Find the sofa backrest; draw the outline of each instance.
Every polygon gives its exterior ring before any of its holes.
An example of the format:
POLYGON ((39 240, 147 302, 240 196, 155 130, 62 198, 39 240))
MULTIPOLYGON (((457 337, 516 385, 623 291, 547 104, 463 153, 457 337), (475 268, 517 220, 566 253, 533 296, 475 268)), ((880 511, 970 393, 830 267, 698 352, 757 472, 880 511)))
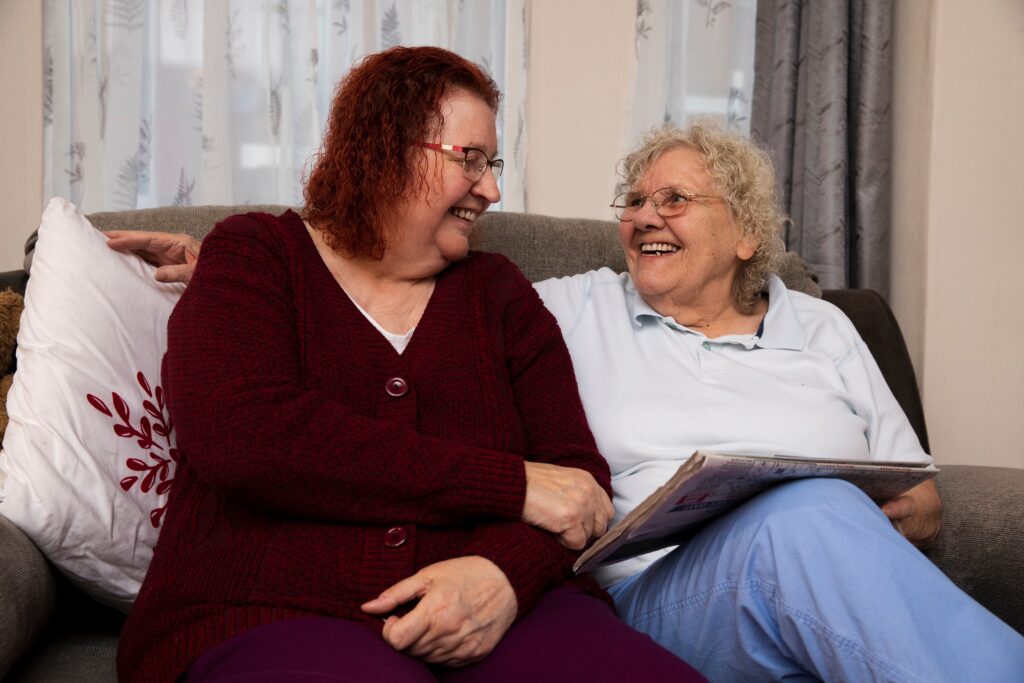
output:
MULTIPOLYGON (((625 262, 619 245, 615 222, 587 219, 557 218, 534 214, 490 212, 483 215, 471 237, 473 249, 502 253, 518 264, 531 281, 584 272, 606 266, 619 272, 625 269, 625 262)), ((252 211, 267 212, 278 215, 290 207, 278 205, 248 206, 214 206, 174 207, 95 213, 88 216, 93 225, 102 230, 134 230, 184 232, 201 239, 219 221, 233 214, 252 211)))
MULTIPOLYGON (((557 218, 534 214, 490 212, 481 217, 471 239, 473 248, 501 253, 513 260, 532 281, 584 272, 605 266, 621 273, 626 267, 614 222, 589 219, 557 218)), ((920 399, 913 370, 900 329, 885 301, 876 293, 865 290, 826 290, 824 298, 837 305, 851 318, 878 362, 894 394, 906 413, 926 449, 928 441, 920 399)), ((124 229, 184 232, 201 239, 217 222, 233 214, 251 211, 263 211, 278 215, 290 207, 279 205, 237 205, 222 206, 173 207, 97 213, 87 216, 94 225, 102 230, 124 229)), ((788 287, 821 297, 822 291, 797 254, 789 253, 782 265, 780 275, 788 287)))

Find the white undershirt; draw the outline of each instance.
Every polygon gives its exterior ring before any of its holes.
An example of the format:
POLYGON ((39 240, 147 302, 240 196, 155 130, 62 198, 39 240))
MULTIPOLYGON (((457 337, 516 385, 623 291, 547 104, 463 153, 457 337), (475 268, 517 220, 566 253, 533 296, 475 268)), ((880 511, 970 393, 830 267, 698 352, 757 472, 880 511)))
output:
POLYGON ((386 330, 369 314, 346 292, 353 304, 366 318, 385 338, 393 347, 400 356, 407 347, 416 328, 415 325, 404 334, 398 334, 386 330))

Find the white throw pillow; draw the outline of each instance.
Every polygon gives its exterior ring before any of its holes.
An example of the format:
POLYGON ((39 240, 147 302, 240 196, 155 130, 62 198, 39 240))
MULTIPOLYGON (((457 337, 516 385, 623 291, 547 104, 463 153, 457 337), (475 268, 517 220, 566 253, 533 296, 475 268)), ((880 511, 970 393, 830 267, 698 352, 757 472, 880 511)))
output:
POLYGON ((0 456, 0 513, 19 526, 74 583, 97 599, 127 612, 149 565, 176 463, 175 439, 160 383, 160 363, 166 347, 166 322, 184 287, 154 282, 152 268, 137 257, 119 254, 105 246, 106 238, 68 201, 54 197, 43 213, 18 337, 17 368, 7 404, 10 420, 0 456))

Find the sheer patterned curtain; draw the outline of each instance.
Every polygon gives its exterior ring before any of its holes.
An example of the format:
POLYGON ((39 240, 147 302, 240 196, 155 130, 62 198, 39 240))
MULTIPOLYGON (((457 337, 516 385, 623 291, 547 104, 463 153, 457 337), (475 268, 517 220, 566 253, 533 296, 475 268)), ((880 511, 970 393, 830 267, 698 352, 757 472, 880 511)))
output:
POLYGON ((750 129, 750 105, 753 85, 756 12, 756 0, 638 0, 636 7, 636 61, 630 133, 628 143, 631 147, 640 136, 654 126, 669 122, 682 125, 695 116, 712 116, 730 128, 748 134, 750 129))
POLYGON ((44 8, 44 197, 65 196, 86 212, 172 205, 268 203, 302 204, 302 179, 309 157, 318 149, 332 94, 339 79, 364 55, 396 45, 438 45, 455 51, 489 70, 505 96, 498 118, 499 141, 506 164, 503 176, 504 210, 523 210, 526 145, 526 80, 529 0, 46 0, 44 8))

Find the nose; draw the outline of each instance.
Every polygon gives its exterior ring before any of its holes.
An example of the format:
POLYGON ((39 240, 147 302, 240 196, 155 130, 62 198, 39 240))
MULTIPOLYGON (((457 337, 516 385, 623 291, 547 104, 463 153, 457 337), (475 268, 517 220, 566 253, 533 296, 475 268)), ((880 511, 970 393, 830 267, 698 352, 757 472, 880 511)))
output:
POLYGON ((655 230, 664 227, 665 221, 655 210, 652 198, 648 198, 634 214, 633 219, 634 228, 640 230, 655 230))
POLYGON ((501 199, 501 194, 498 185, 497 179, 491 169, 487 168, 479 179, 472 186, 471 191, 475 194, 483 198, 491 204, 497 203, 501 199))

